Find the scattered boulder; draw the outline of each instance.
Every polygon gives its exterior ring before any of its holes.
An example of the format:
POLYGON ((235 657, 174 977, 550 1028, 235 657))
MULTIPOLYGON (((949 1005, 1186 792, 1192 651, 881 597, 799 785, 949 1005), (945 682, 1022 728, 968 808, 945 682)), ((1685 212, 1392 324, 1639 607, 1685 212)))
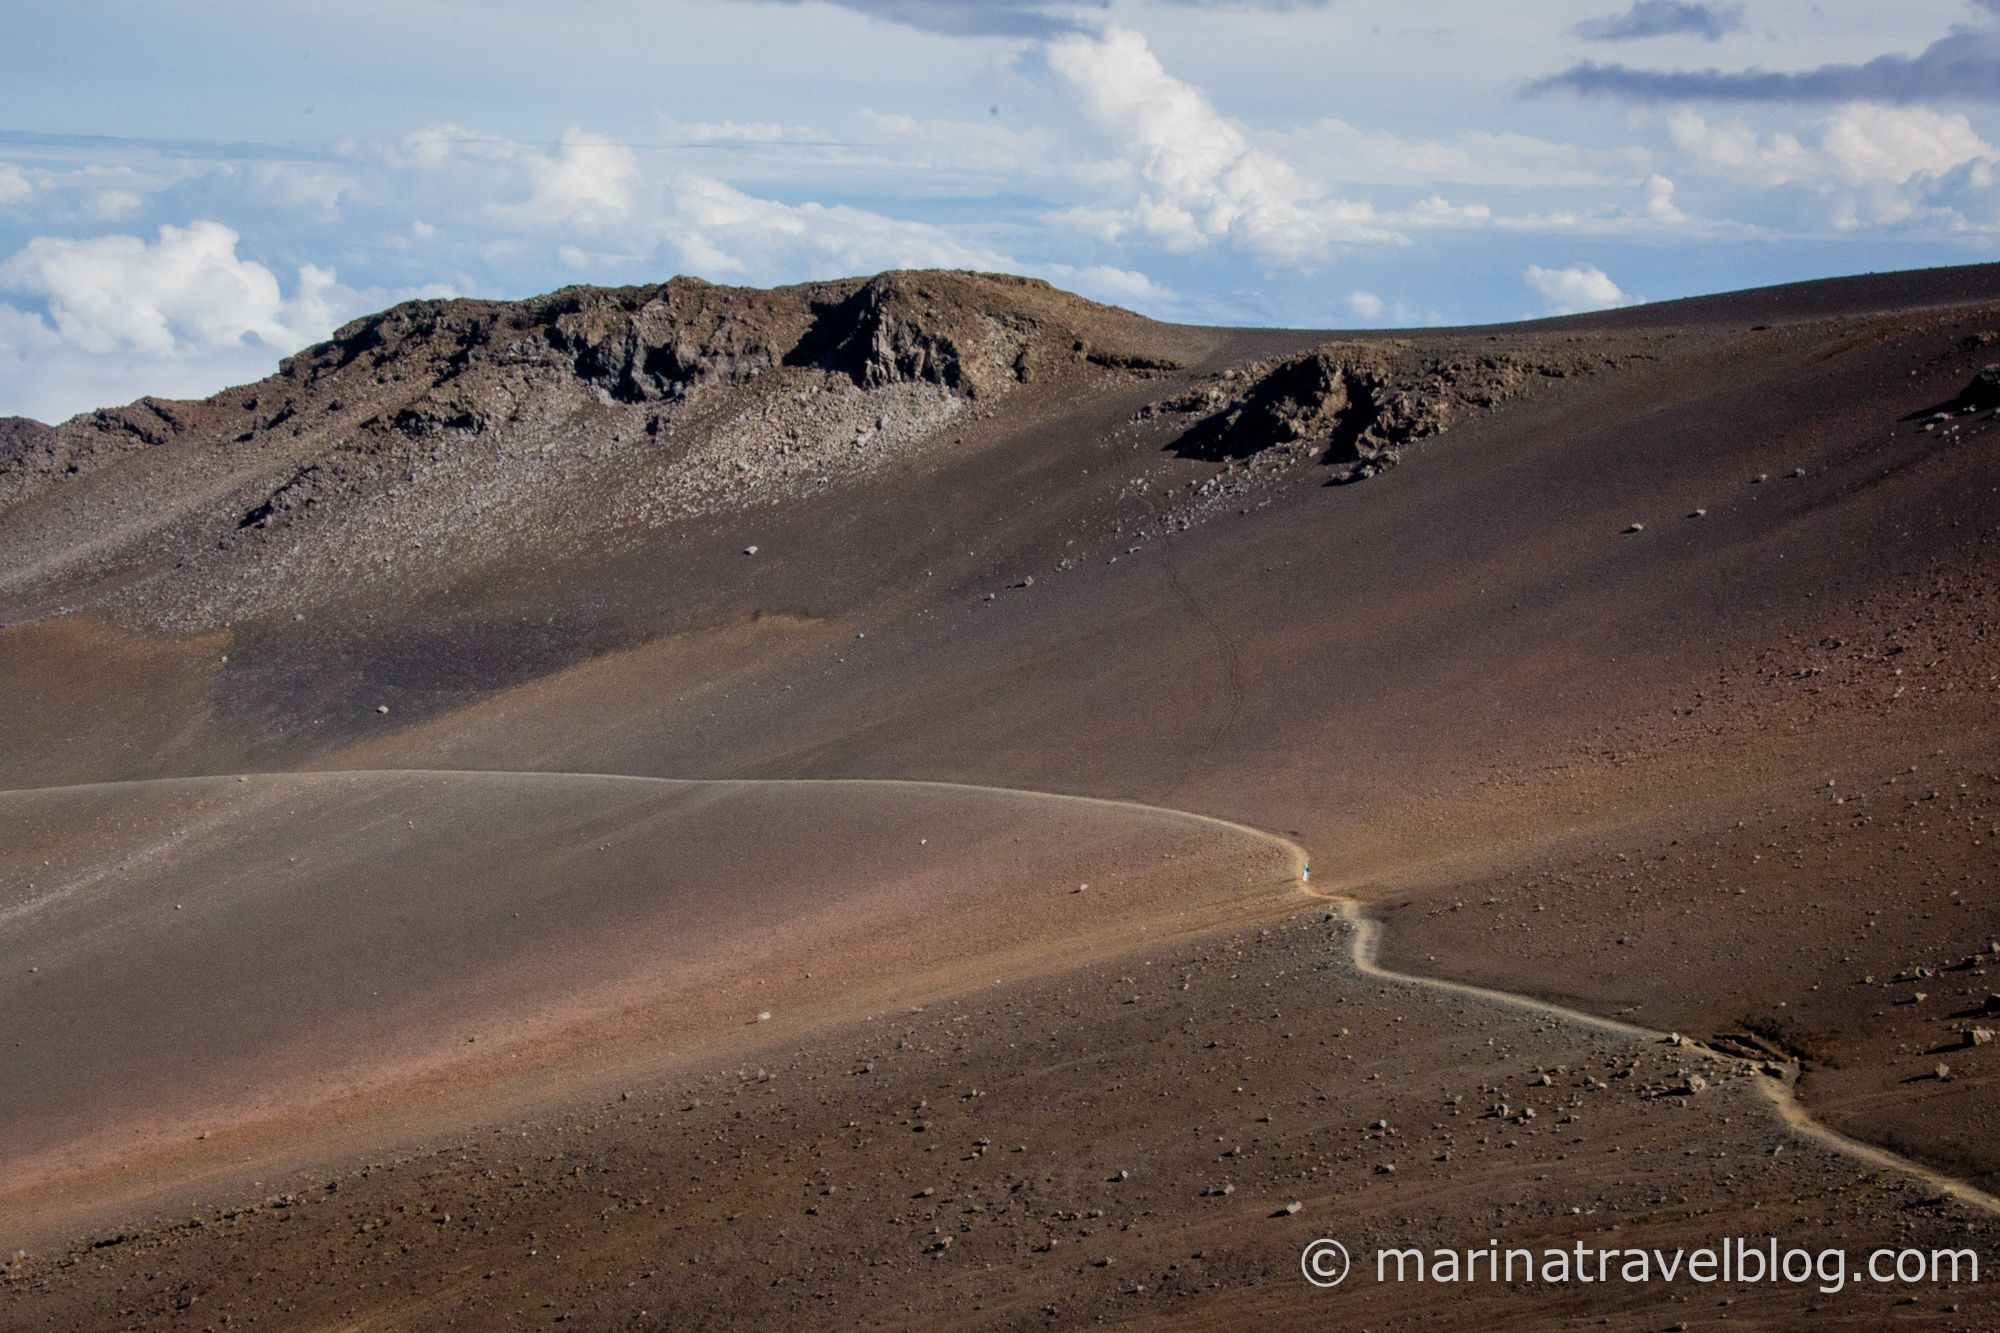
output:
POLYGON ((1969 411, 2000 410, 2000 362, 1983 367, 1965 387, 1951 405, 1952 410, 1963 412, 1969 411))

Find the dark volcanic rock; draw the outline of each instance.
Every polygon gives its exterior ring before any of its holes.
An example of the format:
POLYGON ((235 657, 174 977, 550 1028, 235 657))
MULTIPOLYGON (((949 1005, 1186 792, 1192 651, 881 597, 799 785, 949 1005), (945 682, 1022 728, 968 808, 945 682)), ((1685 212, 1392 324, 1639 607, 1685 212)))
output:
POLYGON ((881 276, 767 290, 725 287, 686 277, 651 287, 563 289, 546 297, 510 304, 461 301, 415 301, 342 327, 330 341, 286 362, 286 373, 311 385, 365 358, 371 368, 409 362, 414 351, 437 365, 440 380, 454 378, 481 361, 557 369, 590 386, 610 402, 641 403, 681 400, 709 387, 744 383, 782 365, 841 373, 863 387, 929 382, 970 396, 1029 376, 1037 362, 1066 357, 1109 368, 1150 371, 1179 364, 1155 350, 1148 320, 1059 292, 1043 282, 1000 275, 898 271, 881 276))
MULTIPOLYGON (((864 387, 913 382, 935 384, 974 397, 1032 377, 1037 360, 1066 353, 1085 358, 1089 344, 1074 338, 1069 322, 1032 309, 1031 304, 969 299, 965 275, 893 273, 869 280, 833 302, 818 306, 812 330, 788 355, 788 362, 845 374, 864 387)), ((1003 294, 1047 301, 1061 295, 1045 284, 1024 279, 990 278, 1003 294)), ((1157 368, 1166 362, 1139 357, 1135 368, 1157 368)))
POLYGON ((1526 392, 1545 380, 1594 371, 1617 363, 1620 358, 1597 347, 1578 346, 1575 339, 1559 339, 1542 346, 1522 345, 1499 351, 1473 347, 1420 354, 1408 342, 1331 342, 1295 357, 1234 369, 1162 406, 1162 411, 1204 414, 1173 446, 1180 455, 1209 459, 1243 459, 1275 447, 1299 444, 1317 451, 1321 462, 1348 468, 1342 479, 1361 478, 1397 461, 1404 445, 1438 433, 1465 413, 1490 408, 1526 392))
POLYGON ((0 417, 0 476, 35 465, 35 460, 48 458, 52 453, 55 442, 55 432, 53 428, 33 419, 20 417, 0 417))
POLYGON ((1986 366, 1978 372, 1961 392, 1954 405, 1956 410, 1965 411, 2000 410, 2000 362, 1986 366))
POLYGON ((568 360, 575 374, 617 401, 630 403, 679 399, 710 385, 742 382, 774 367, 805 330, 804 311, 774 294, 716 287, 699 280, 680 278, 657 288, 610 292, 575 287, 556 294, 545 333, 549 345, 568 360))

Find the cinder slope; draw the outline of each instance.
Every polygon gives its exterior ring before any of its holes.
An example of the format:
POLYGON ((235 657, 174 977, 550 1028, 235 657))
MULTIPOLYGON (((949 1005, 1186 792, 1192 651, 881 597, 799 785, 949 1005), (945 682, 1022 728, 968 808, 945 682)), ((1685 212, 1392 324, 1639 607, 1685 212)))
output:
POLYGON ((1991 1253, 1996 1227, 1894 1174, 1859 1169, 1778 1126, 1748 1072, 1679 1047, 1644 1045, 1472 999, 1351 978, 1341 928, 1313 912, 1253 930, 1147 947, 1116 962, 990 988, 701 1073, 677 1074, 564 1115, 527 1115, 353 1170, 292 1176, 145 1224, 95 1234, 100 1246, 28 1261, 0 1290, 0 1322, 37 1329, 120 1324, 173 1330, 251 1324, 296 1328, 578 1327, 1065 1327, 1104 1321, 1210 1328, 1329 1323, 1370 1329, 1732 1326, 1851 1329, 1988 1327, 1997 1314, 1991 1282, 1840 1283, 1531 1283, 1377 1281, 1372 1257, 1380 1247, 1663 1249, 1774 1235, 1782 1246, 1864 1257, 1876 1244, 1991 1253), (1358 1266, 1337 1290, 1318 1290, 1300 1277, 1301 1249, 1320 1236, 1345 1242, 1358 1266), (1674 1095, 1691 1073, 1712 1083, 1701 1096, 1674 1095))
MULTIPOLYGON (((1999 767, 1994 415, 1960 396, 2000 346, 2000 269, 1986 267, 1815 284, 1518 327, 1375 336, 1171 329, 996 280, 924 274, 764 295, 669 287, 638 300, 583 294, 384 327, 380 347, 315 349, 279 378, 324 425, 271 445, 196 423, 242 403, 180 408, 189 423, 72 473, 37 463, 0 519, 0 658, 11 679, 0 765, 14 788, 207 772, 466 768, 720 778, 920 778, 1142 800, 1286 833, 1313 854, 1315 884, 1381 904, 1391 963, 1720 1039, 1797 1077, 1802 1098, 1848 1131, 1990 1182, 1991 1043, 1940 1055, 1987 985, 1980 954, 2000 932, 1990 855, 1999 767), (392 449, 339 413, 366 394, 369 413, 419 411, 392 449), (356 451, 370 461, 282 499, 288 470, 356 451), (473 385, 495 408, 484 431, 453 423, 473 385), (520 362, 472 327, 533 334, 520 362)), ((248 1311, 301 1303, 326 1323, 350 1316, 344 1285, 291 1284, 272 1305, 234 1273, 231 1247, 377 1263, 355 1225, 427 1195, 478 1208, 498 1240, 441 1231, 395 1261, 447 1309, 502 1281, 490 1310, 565 1301, 605 1326, 663 1309, 687 1318, 920 1320, 908 1283, 940 1287, 958 1319, 1305 1313, 1291 1228, 1250 1236, 1289 1192, 1317 1229, 1419 1216, 1418 1232, 1461 1241, 1468 1216, 1569 1240, 1607 1224, 1662 1239, 1808 1216, 1855 1242, 1964 1236, 1965 1216, 1895 1195, 1878 1174, 1797 1149, 1750 1099, 1615 1097, 1527 1133, 1431 1110, 1489 1055, 1484 1015, 1345 972, 1340 934, 1311 914, 1282 927, 1284 942, 1141 949, 1101 974, 1054 967, 963 1022, 925 1028, 894 1092, 850 1092, 858 1028, 793 1047, 805 1091, 733 1087, 741 1128, 695 1116, 663 1144, 617 1107, 536 1121, 595 1138, 585 1157, 646 1178, 704 1177, 657 1213, 667 1230, 601 1228, 563 1196, 569 1159, 526 1150, 393 1175, 296 1242, 263 1220, 192 1240, 159 1231, 76 1286, 43 1272, 21 1307, 55 1322, 125 1282, 164 1312, 179 1281, 248 1311), (1082 1124, 1095 1157, 1039 1142, 1037 1171, 946 1168, 894 1119, 971 1081, 998 1098, 963 1111, 968 1141, 1082 1124), (1297 1113, 1234 1205, 1191 1190, 1215 1135, 1263 1140, 1243 1097, 1297 1113), (1365 1132, 1385 1097, 1432 1150, 1380 1176, 1365 1132), (1169 1164, 1131 1211, 1093 1197, 1105 1154, 1169 1164), (591 1235, 558 1271, 509 1271, 554 1217, 591 1235), (1146 962, 1184 976, 1161 1011, 1106 1000, 1146 962), (1129 1223, 1110 1273, 1038 1233, 1108 1244, 1129 1223), (769 1287, 771 1244, 788 1271, 840 1273, 812 1292, 769 1287), (878 1116, 815 1176, 857 1096, 878 1116), (519 1172, 519 1202, 483 1189, 477 1171, 519 1172), (1045 1211, 996 1208, 1015 1189, 1050 1191, 1045 1211), (943 1204, 897 1205, 933 1178, 943 1204)), ((1587 1100, 1615 1058, 1662 1085, 1677 1071, 1546 1019, 1506 1028, 1507 1058, 1480 1087, 1559 1086, 1587 1100)), ((1436 1299, 1465 1320, 1545 1326, 1550 1310, 1462 1292, 1436 1299)), ((46 457, 88 423, 13 431, 10 458, 46 457)), ((1625 1293, 1594 1292, 1563 1307, 1564 1318, 1628 1317, 1625 1293)), ((1878 1289, 1839 1314, 1876 1327, 1897 1295, 1878 1289)), ((1761 1314, 1805 1318, 1798 1292, 1764 1292, 1761 1314)))
POLYGON ((1031 967, 1047 971, 1103 951, 1293 903, 1297 865, 1287 845, 1203 820, 1119 805, 969 788, 890 783, 691 783, 583 775, 406 772, 172 780, 1 793, 0 1001, 9 1036, 0 1095, 0 1213, 12 1235, 49 1234, 51 1220, 324 1163, 337 1147, 462 1126, 779 1042, 1031 967))

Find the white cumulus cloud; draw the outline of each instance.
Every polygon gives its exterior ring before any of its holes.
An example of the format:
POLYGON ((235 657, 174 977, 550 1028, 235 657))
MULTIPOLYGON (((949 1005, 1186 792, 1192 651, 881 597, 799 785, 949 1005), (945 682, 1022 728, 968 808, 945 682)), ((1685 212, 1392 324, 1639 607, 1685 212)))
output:
POLYGON ((557 153, 530 151, 525 159, 533 188, 529 198, 521 207, 530 217, 547 224, 603 225, 620 221, 633 206, 633 190, 639 174, 636 157, 630 147, 574 129, 564 132, 557 153))
POLYGON ((1059 263, 1029 264, 1022 271, 1041 277, 1060 287, 1094 299, 1113 304, 1139 308, 1158 314, 1163 313, 1179 299, 1175 292, 1155 282, 1143 273, 1106 265, 1073 266, 1059 263))
MULTIPOLYGON (((0 264, 0 291, 17 298, 15 303, 0 302, 0 412, 52 420, 145 394, 174 397, 199 396, 271 373, 280 358, 327 335, 340 321, 406 293, 356 292, 338 284, 332 269, 302 265, 288 294, 269 267, 237 254, 238 233, 215 221, 196 221, 184 227, 161 225, 156 236, 35 237, 0 264)), ((419 294, 449 294, 436 287, 419 294)))
POLYGON ((570 127, 550 149, 444 122, 412 133, 379 150, 379 161, 397 177, 391 194, 471 207, 497 225, 519 230, 594 229, 620 224, 629 218, 644 184, 637 156, 629 145, 570 127))
POLYGON ((1996 150, 1982 139, 1962 113, 1942 113, 1923 106, 1888 106, 1858 103, 1842 107, 1824 122, 1822 147, 1828 163, 1841 176, 1854 183, 1906 183, 1919 176, 1938 177, 1973 161, 1996 161, 1996 150))
POLYGON ((1810 146, 1797 135, 1781 131, 1763 135, 1740 121, 1712 122, 1693 110, 1683 109, 1669 116, 1667 126, 1672 141, 1695 165, 1711 173, 1766 187, 1794 183, 1905 184, 1920 177, 1936 177, 1971 162, 1996 160, 1996 150, 1982 139, 1963 114, 1939 112, 1926 107, 1853 103, 1813 122, 1818 145, 1810 146))
POLYGON ((1966 116, 1921 106, 1891 106, 1857 101, 1809 122, 1803 135, 1784 131, 1762 134, 1741 121, 1713 122, 1686 108, 1667 117, 1668 136, 1697 172, 1765 191, 1787 189, 1816 204, 1824 219, 1843 229, 1869 225, 1891 225, 1928 217, 1952 225, 1995 211, 1994 184, 2000 153, 1975 130, 1966 116))
POLYGON ((154 242, 122 234, 79 239, 38 237, 0 265, 0 289, 42 300, 57 334, 67 343, 96 354, 132 351, 158 356, 204 351, 255 341, 286 352, 333 326, 327 295, 335 274, 309 265, 300 270, 294 295, 286 297, 269 268, 237 255, 238 234, 220 223, 199 220, 186 227, 162 225, 154 242))
POLYGON ((33 192, 32 184, 20 169, 8 163, 0 162, 0 205, 26 202, 33 192))
POLYGON ((1415 139, 1380 130, 1369 130, 1340 119, 1328 117, 1266 138, 1292 163, 1326 181, 1395 185, 1470 185, 1545 189, 1621 187, 1647 174, 1652 159, 1645 149, 1632 146, 1596 149, 1510 132, 1467 130, 1447 139, 1415 139))
POLYGON ((1624 293, 1609 276, 1594 265, 1576 264, 1562 268, 1548 268, 1531 264, 1524 272, 1524 280, 1543 300, 1549 314, 1569 314, 1638 304, 1643 299, 1624 293))
POLYGON ((1113 26, 1100 35, 1068 35, 1046 45, 1048 65, 1076 89, 1088 117, 1116 140, 1135 178, 1131 196, 1121 206, 1072 210, 1067 216, 1112 240, 1134 231, 1176 250, 1189 250, 1227 238, 1270 260, 1301 261, 1341 241, 1393 239, 1369 205, 1329 198, 1278 155, 1253 145, 1241 127, 1219 113, 1200 90, 1172 75, 1162 65, 1139 33, 1113 26))
MULTIPOLYGON (((654 157, 642 160, 628 145, 571 129, 553 151, 454 125, 439 125, 397 141, 377 157, 394 179, 384 193, 417 196, 424 206, 457 214, 451 230, 477 244, 519 246, 537 242, 578 280, 647 281, 683 271, 718 280, 765 284, 905 267, 1018 267, 1003 253, 943 226, 840 203, 788 202, 759 195, 712 175, 654 157)), ((788 142, 795 131, 781 126, 695 126, 715 137, 788 142)))
POLYGON ((1645 213, 1647 217, 1664 222, 1679 222, 1687 220, 1687 216, 1674 201, 1675 187, 1673 180, 1656 173, 1648 177, 1645 183, 1646 202, 1645 213))
POLYGON ((791 204, 752 195, 710 177, 678 172, 667 184, 657 222, 659 238, 678 251, 682 261, 701 273, 766 281, 807 276, 822 277, 902 267, 1009 268, 1008 257, 980 245, 964 242, 940 227, 843 205, 791 204))

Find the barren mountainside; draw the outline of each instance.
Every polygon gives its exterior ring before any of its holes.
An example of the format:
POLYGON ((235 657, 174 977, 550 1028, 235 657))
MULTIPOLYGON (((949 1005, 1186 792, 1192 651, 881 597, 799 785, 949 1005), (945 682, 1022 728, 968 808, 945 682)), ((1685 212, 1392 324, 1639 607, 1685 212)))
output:
POLYGON ((1745 1235, 1817 1251, 2000 1246, 2000 877, 2000 265, 1838 279, 1503 327, 1355 332, 1168 326, 1008 276, 919 271, 753 292, 697 282, 396 306, 224 393, 0 427, 0 1328, 1073 1326, 1100 1321, 1202 1327, 1995 1327, 1994 1284, 1388 1284, 1358 1267, 1381 1246, 1687 1247, 1745 1235), (1303 1247, 1324 1236, 1352 1248, 1358 1275, 1332 1292, 1304 1282, 1303 1247))
POLYGON ((1217 332, 1156 323, 1027 278, 929 271, 759 291, 686 279, 631 289, 571 288, 525 302, 418 301, 351 323, 262 381, 194 403, 150 399, 81 415, 54 428, 16 418, 0 437, 0 515, 8 516, 19 561, 0 587, 29 600, 53 587, 104 587, 126 614, 193 629, 385 576, 439 584, 528 552, 623 542, 697 514, 791 501, 894 463, 947 453, 1021 385, 1056 394, 1156 388, 1134 417, 1176 431, 1174 453, 1258 471, 1306 459, 1328 466, 1330 480, 1357 480, 1394 462, 1406 446, 1547 381, 1620 364, 1657 339, 1559 334, 1538 338, 1350 341, 1216 367, 1217 332), (138 574, 171 554, 174 571, 138 574))

